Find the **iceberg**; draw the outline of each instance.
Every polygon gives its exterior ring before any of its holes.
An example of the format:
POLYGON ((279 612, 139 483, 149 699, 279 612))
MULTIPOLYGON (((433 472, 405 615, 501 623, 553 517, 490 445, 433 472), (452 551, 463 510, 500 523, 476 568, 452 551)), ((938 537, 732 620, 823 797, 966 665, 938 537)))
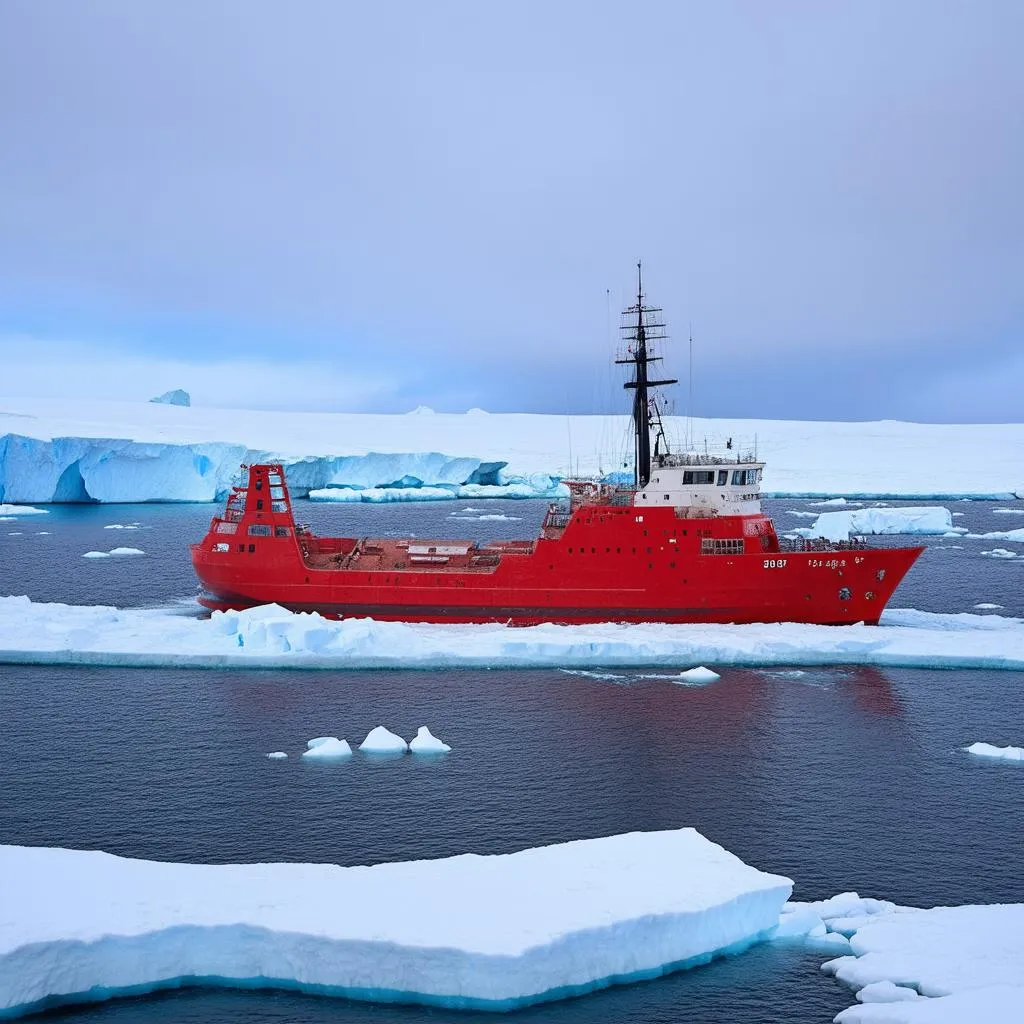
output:
POLYGON ((181 389, 173 389, 149 400, 151 403, 155 403, 171 405, 182 407, 190 407, 191 401, 189 393, 181 389))
POLYGON ((904 534, 935 535, 958 535, 966 530, 953 527, 950 511, 943 507, 905 507, 901 508, 872 508, 847 511, 821 513, 806 531, 807 536, 820 537, 834 541, 843 541, 854 535, 881 535, 904 534))
POLYGON ((145 553, 143 550, 131 547, 116 547, 107 552, 94 550, 84 553, 82 557, 89 558, 101 558, 140 555, 145 553))
POLYGON ((214 612, 208 620, 181 615, 179 605, 166 609, 126 609, 31 602, 27 597, 0 597, 0 663, 95 665, 325 669, 483 667, 608 669, 640 667, 675 668, 679 665, 808 666, 855 664, 899 667, 1024 669, 1024 619, 988 614, 937 614, 908 609, 887 609, 879 626, 823 626, 789 623, 738 625, 601 624, 565 626, 441 625, 375 621, 371 619, 328 620, 314 613, 294 613, 273 604, 238 612, 214 612))
POLYGON ((680 672, 678 678, 685 683, 700 685, 704 685, 716 681, 722 677, 719 674, 703 666, 700 666, 680 672))
POLYGON ((963 748, 967 752, 975 756, 1013 761, 1024 761, 1024 747, 1007 746, 1001 747, 983 742, 977 742, 963 748))
POLYGON ((383 1002, 410 1002, 464 1009, 506 1010, 665 974, 742 950, 768 937, 793 886, 789 879, 757 870, 690 828, 577 841, 494 856, 463 855, 444 859, 350 867, 321 864, 198 865, 131 860, 96 851, 0 846, 0 875, 7 883, 0 925, 0 1016, 17 1016, 56 1006, 191 984, 283 988, 383 1002))
POLYGON ((400 754, 406 752, 409 746, 403 738, 393 733, 382 726, 377 726, 370 731, 359 747, 361 752, 376 754, 400 754))
POLYGON ((413 754, 434 754, 451 752, 451 746, 432 735, 428 727, 422 725, 418 730, 416 736, 409 744, 409 748, 413 754))
POLYGON ((319 737, 307 743, 307 750, 301 755, 304 759, 315 761, 331 761, 351 757, 353 752, 347 741, 332 736, 330 737, 319 737))
MULTIPOLYGON (((529 497, 550 490, 538 483, 566 476, 565 415, 473 414, 386 415, 185 408, 159 403, 1 398, 0 413, 0 502, 214 501, 226 494, 242 462, 283 461, 295 496, 328 487, 387 488, 408 477, 411 487, 457 486, 463 496, 493 496, 487 488, 512 488, 529 497)), ((728 437, 759 437, 759 456, 767 460, 764 483, 766 496, 926 499, 976 497, 1009 500, 1024 489, 1024 425, 940 425, 891 422, 859 423, 698 419, 692 422, 693 435, 715 443, 728 437)), ((627 435, 627 416, 568 416, 579 475, 600 476, 608 438, 627 435)), ((670 437, 683 436, 685 422, 670 416, 665 423, 670 437)))

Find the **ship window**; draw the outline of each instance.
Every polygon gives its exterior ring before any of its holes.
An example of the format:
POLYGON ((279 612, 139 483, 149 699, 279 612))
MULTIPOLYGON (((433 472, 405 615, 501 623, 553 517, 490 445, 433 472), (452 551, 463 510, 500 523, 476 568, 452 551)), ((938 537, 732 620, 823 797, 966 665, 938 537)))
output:
POLYGON ((241 542, 238 546, 238 551, 241 553, 245 551, 245 544, 241 542))
POLYGON ((718 473, 717 486, 723 486, 727 484, 728 476, 728 470, 719 470, 718 473))
POLYGON ((263 509, 264 504, 262 499, 258 500, 256 504, 257 511, 262 511, 263 509))
POLYGON ((268 524, 250 524, 248 528, 248 536, 271 536, 272 532, 272 527, 268 524))
POLYGON ((217 533, 228 534, 234 534, 237 530, 237 523, 229 522, 222 522, 217 523, 216 531, 217 533))
POLYGON ((596 553, 596 548, 594 547, 591 548, 591 553, 594 554, 596 553))
POLYGON ((286 526, 276 526, 273 534, 277 537, 286 537, 290 536, 291 532, 290 528, 286 526))
POLYGON ((715 479, 715 471, 685 471, 683 475, 683 484, 713 484, 715 479))
POLYGON ((664 500, 666 501, 670 500, 670 496, 669 494, 665 494, 664 496, 664 500))
POLYGON ((621 548, 619 547, 616 548, 616 553, 619 554, 621 554, 621 548))
POLYGON ((262 490, 263 482, 262 478, 257 478, 255 485, 255 490, 262 490))
POLYGON ((756 484, 758 479, 759 470, 753 469, 748 470, 737 470, 733 472, 733 485, 743 485, 743 486, 756 484))
POLYGON ((278 486, 279 487, 271 487, 271 498, 275 500, 284 500, 284 492, 283 488, 278 486))
POLYGON ((222 553, 227 553, 230 549, 230 545, 226 543, 218 543, 214 545, 213 550, 215 552, 222 553))
POLYGON ((250 553, 254 553, 255 551, 255 544, 251 543, 248 546, 248 552, 250 553))

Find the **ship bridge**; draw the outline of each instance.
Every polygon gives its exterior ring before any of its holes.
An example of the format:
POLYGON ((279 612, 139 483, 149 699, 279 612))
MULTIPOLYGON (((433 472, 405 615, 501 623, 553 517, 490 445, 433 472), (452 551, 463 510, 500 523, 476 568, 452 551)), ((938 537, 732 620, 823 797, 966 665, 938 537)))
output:
POLYGON ((691 452, 659 455, 654 461, 648 483, 636 491, 633 504, 639 507, 666 506, 688 509, 691 516, 744 516, 761 514, 760 483, 764 465, 752 451, 733 454, 730 448, 721 453, 691 452))

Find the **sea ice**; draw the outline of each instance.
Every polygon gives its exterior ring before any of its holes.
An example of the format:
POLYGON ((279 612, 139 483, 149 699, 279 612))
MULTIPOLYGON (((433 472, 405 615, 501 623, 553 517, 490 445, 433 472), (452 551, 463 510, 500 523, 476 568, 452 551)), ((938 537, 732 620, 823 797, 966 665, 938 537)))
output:
POLYGON ((1010 508, 996 508, 991 510, 991 513, 998 514, 1024 515, 1024 509, 1010 508))
POLYGON ((693 830, 685 829, 577 841, 498 856, 473 855, 362 867, 307 864, 198 865, 130 860, 95 851, 0 846, 0 875, 5 881, 3 912, 0 916, 0 1015, 17 1016, 62 1003, 77 1003, 206 981, 243 987, 289 988, 366 1000, 413 1002, 463 1009, 509 1010, 705 963, 717 955, 740 951, 769 936, 793 885, 788 879, 756 870, 693 830))
POLYGON ((679 672, 679 679, 687 683, 696 684, 707 684, 715 681, 721 678, 719 674, 703 666, 699 666, 679 672))
POLYGON ((28 505, 12 504, 0 503, 0 516, 8 517, 12 517, 20 515, 37 515, 48 514, 48 510, 36 508, 28 505))
POLYGON ((988 610, 1002 610, 1004 606, 992 603, 980 603, 972 606, 977 609, 988 610))
POLYGON ((883 980, 866 985, 856 992, 856 998, 862 1003, 888 1003, 912 1001, 921 998, 915 990, 899 985, 887 980, 883 980))
POLYGON ((336 760, 353 756, 350 746, 346 740, 333 737, 318 737, 307 744, 308 749, 302 754, 303 759, 325 761, 336 760))
POLYGON ((860 504, 855 502, 850 502, 844 497, 840 496, 825 500, 813 502, 810 504, 817 506, 844 506, 850 504, 860 504))
POLYGON ((414 739, 410 741, 409 748, 413 754, 432 754, 449 752, 452 748, 447 744, 432 735, 428 727, 420 726, 414 739))
POLYGON ((280 751, 275 751, 267 754, 266 757, 269 759, 279 760, 282 759, 287 759, 288 755, 286 752, 280 751))
POLYGON ((1015 530, 980 533, 967 533, 966 536, 970 539, 974 539, 997 540, 1007 542, 1020 543, 1024 544, 1024 528, 1020 528, 1015 530))
POLYGON ((849 511, 821 513, 809 529, 808 536, 821 537, 834 541, 847 540, 850 536, 871 534, 880 535, 903 534, 938 535, 957 535, 962 531, 953 527, 949 510, 943 507, 904 507, 883 509, 872 508, 849 511))
POLYGON ((410 747, 403 738, 391 732, 382 726, 377 726, 370 731, 358 748, 365 753, 386 754, 404 753, 410 747))
POLYGON ((134 523, 129 524, 111 523, 113 524, 108 524, 103 527, 104 529, 131 530, 135 530, 140 528, 140 524, 134 523))
POLYGON ((1020 557, 1024 557, 1008 549, 999 548, 988 550, 983 550, 980 554, 983 556, 998 559, 1011 560, 1020 557))
POLYGON ((108 552, 96 551, 91 551, 84 553, 83 557, 90 558, 104 558, 114 556, 120 556, 143 555, 145 552, 140 549, 129 547, 115 547, 108 552))
POLYGON ((976 742, 962 749, 975 756, 1014 761, 1024 761, 1024 747, 1007 746, 1001 747, 983 742, 976 742))
POLYGON ((883 614, 880 626, 820 626, 790 623, 739 625, 610 623, 574 626, 436 625, 354 619, 335 621, 270 605, 239 612, 214 613, 208 620, 181 615, 179 609, 126 609, 31 602, 27 597, 0 597, 0 663, 87 664, 150 666, 313 668, 343 669, 472 667, 614 669, 640 667, 675 669, 679 664, 801 667, 864 664, 901 667, 1024 669, 1024 619, 976 613, 940 614, 893 608, 883 614))

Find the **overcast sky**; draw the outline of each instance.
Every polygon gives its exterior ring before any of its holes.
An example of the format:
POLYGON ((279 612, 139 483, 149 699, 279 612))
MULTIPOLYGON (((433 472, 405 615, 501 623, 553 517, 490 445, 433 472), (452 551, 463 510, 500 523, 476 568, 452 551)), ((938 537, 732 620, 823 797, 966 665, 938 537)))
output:
POLYGON ((1024 4, 1017 0, 658 2, 581 0, 430 2, 0 0, 0 394, 142 398, 182 386, 202 405, 401 411, 423 404, 445 411, 624 411, 628 401, 612 368, 608 310, 630 301, 637 259, 643 258, 648 295, 669 317, 668 369, 684 373, 691 322, 696 369, 694 412, 703 415, 951 421, 1024 419, 1024 4))

